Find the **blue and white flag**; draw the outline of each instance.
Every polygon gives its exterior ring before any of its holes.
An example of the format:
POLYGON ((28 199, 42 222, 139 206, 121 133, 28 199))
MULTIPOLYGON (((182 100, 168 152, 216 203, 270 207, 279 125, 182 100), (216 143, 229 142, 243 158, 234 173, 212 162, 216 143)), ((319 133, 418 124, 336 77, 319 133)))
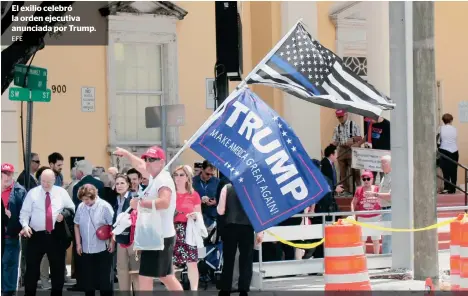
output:
POLYGON ((331 51, 319 43, 305 28, 300 21, 291 30, 274 48, 246 79, 248 84, 262 84, 278 88, 306 101, 330 108, 347 110, 352 113, 374 118, 380 116, 383 110, 392 110, 396 106, 389 98, 364 80, 358 75, 349 69, 341 59, 331 51))
POLYGON ((314 165, 297 137, 289 125, 272 109, 248 88, 244 88, 229 98, 220 112, 205 124, 196 140, 191 144, 191 148, 211 162, 225 175, 232 181, 244 209, 254 228, 258 232, 276 225, 295 214, 316 203, 325 195, 330 192, 329 185, 318 168, 314 165))

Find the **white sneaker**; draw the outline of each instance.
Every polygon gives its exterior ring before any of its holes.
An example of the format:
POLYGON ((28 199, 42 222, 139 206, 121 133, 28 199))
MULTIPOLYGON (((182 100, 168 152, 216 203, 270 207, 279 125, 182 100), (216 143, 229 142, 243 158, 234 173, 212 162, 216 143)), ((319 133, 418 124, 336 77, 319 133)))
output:
POLYGON ((50 285, 49 281, 45 280, 41 280, 41 286, 43 290, 50 290, 51 288, 51 283, 50 285))

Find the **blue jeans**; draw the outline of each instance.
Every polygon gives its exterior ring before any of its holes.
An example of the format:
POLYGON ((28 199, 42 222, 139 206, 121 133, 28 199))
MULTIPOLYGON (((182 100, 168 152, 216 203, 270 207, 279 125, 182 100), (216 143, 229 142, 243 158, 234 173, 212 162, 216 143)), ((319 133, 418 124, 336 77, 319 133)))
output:
POLYGON ((19 260, 20 246, 18 238, 6 238, 5 241, 5 250, 2 259, 1 287, 3 293, 9 292, 13 292, 17 290, 19 260))
MULTIPOLYGON (((390 235, 383 235, 382 238, 382 254, 391 254, 392 252, 392 236, 390 235)), ((382 216, 382 221, 392 221, 392 217, 391 213, 384 213, 382 216)))

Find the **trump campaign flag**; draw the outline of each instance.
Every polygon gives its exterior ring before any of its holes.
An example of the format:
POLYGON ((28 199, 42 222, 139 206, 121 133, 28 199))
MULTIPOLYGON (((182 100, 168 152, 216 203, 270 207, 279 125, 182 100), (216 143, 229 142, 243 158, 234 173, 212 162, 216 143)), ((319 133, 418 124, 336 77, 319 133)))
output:
POLYGON ((192 149, 214 164, 219 170, 231 180, 245 211, 249 218, 254 228, 258 232, 271 227, 298 213, 307 207, 316 203, 326 194, 330 192, 329 185, 318 168, 314 165, 297 137, 289 125, 272 109, 248 88, 244 88, 234 94, 224 106, 224 110, 210 122, 209 121, 191 145, 192 149))
POLYGON ((331 51, 312 38, 301 22, 299 21, 291 30, 274 48, 246 79, 248 84, 262 84, 278 88, 306 101, 330 108, 347 110, 352 113, 374 118, 380 116, 383 110, 389 110, 394 109, 395 105, 390 99, 345 66, 342 60, 331 51))

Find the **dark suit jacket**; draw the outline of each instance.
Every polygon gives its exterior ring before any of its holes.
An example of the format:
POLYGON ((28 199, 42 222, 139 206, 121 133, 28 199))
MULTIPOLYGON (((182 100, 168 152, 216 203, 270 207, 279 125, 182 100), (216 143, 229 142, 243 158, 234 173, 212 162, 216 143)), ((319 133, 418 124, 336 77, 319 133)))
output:
MULTIPOLYGON (((130 202, 133 197, 132 193, 131 192, 126 198, 123 203, 122 209, 122 213, 126 211, 130 206, 130 202)), ((119 194, 115 193, 114 194, 115 199, 115 203, 113 206, 114 212, 113 221, 113 225, 116 221, 118 208, 117 195, 119 194)))
MULTIPOLYGON (((322 213, 338 211, 339 210, 334 196, 334 192, 336 185, 333 181, 333 168, 328 158, 324 157, 321 162, 321 171, 325 178, 328 182, 332 192, 327 194, 316 204, 315 211, 317 213, 322 213)), ((317 222, 321 223, 320 219, 316 218, 317 222)))
POLYGON ((101 199, 104 195, 105 197, 104 188, 104 183, 101 181, 95 178, 90 175, 88 175, 84 177, 73 187, 73 201, 76 207, 75 210, 81 202, 78 198, 78 191, 80 187, 86 184, 90 184, 95 186, 98 190, 98 194, 101 199))
POLYGON ((5 209, 4 204, 5 203, 1 202, 1 243, 1 255, 3 258, 3 254, 5 249, 5 242, 6 226, 8 223, 9 218, 7 217, 5 209))
POLYGON ((17 182, 25 188, 28 193, 29 191, 29 190, 39 185, 38 183, 33 176, 30 175, 29 178, 29 185, 27 188, 26 185, 25 171, 23 170, 20 174, 17 179, 17 182))
POLYGON ((72 242, 74 238, 74 222, 73 222, 75 214, 73 210, 68 208, 64 208, 61 213, 65 219, 61 222, 56 222, 54 229, 53 234, 58 240, 64 249, 68 249, 72 242))
POLYGON ((334 190, 336 186, 333 181, 333 168, 331 164, 329 159, 325 157, 321 161, 321 171, 324 176, 327 177, 329 183, 332 190, 334 190))

